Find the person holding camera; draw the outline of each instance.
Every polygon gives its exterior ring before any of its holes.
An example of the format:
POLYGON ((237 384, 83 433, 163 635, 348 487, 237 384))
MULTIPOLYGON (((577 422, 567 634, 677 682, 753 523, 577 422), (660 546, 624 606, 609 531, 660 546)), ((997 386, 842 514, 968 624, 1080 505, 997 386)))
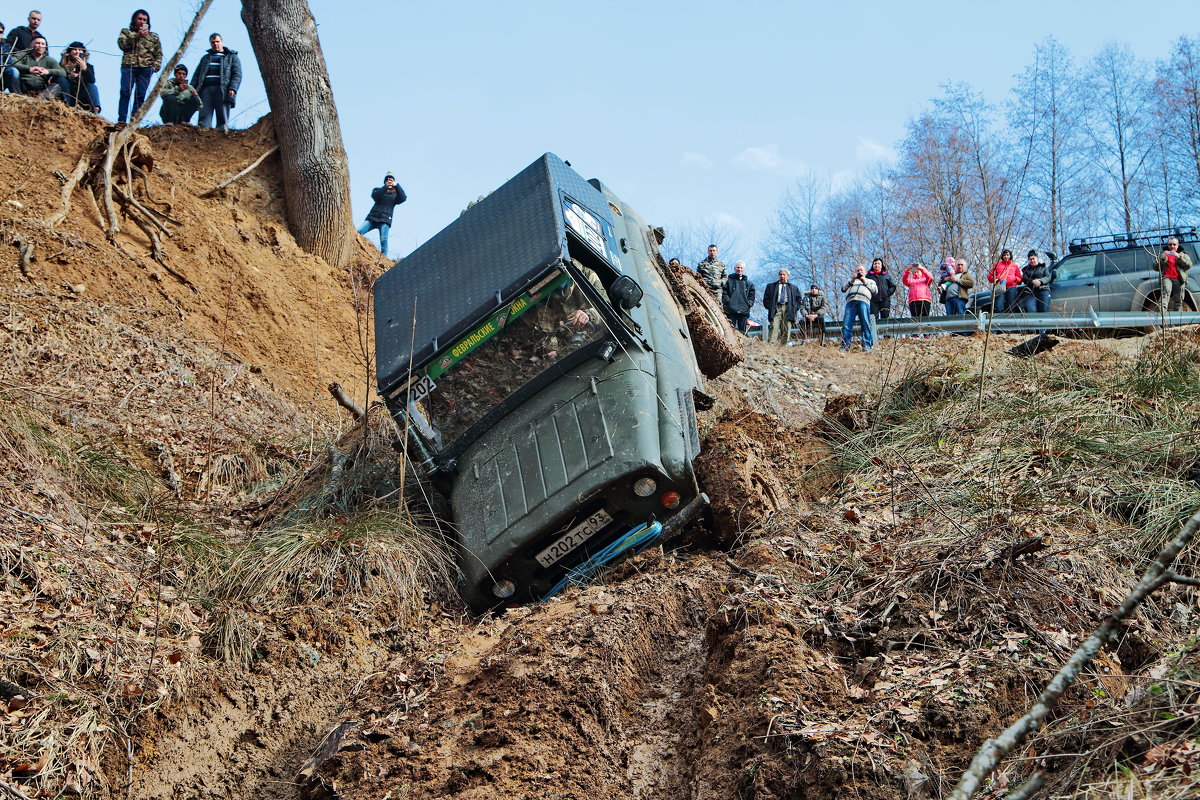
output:
POLYGON ((97 114, 101 111, 99 93, 96 85, 94 67, 88 62, 89 52, 81 41, 74 41, 64 51, 60 60, 60 65, 65 71, 67 75, 54 79, 61 89, 61 99, 70 107, 79 107, 97 114))
POLYGON ((365 235, 373 229, 379 229, 379 249, 387 258, 388 254, 388 240, 390 228, 392 224, 395 206, 405 202, 407 197, 404 191, 397 182, 392 172, 388 172, 385 177, 383 186, 372 189, 372 199, 374 203, 366 218, 364 225, 358 230, 359 234, 365 235))
POLYGON ((133 101, 133 114, 137 113, 145 99, 151 80, 162 64, 162 48, 158 35, 150 31, 150 15, 143 9, 138 9, 132 14, 129 27, 121 30, 118 39, 118 47, 123 53, 120 74, 120 88, 117 124, 125 124, 129 116, 131 96, 133 101))
POLYGON ((160 116, 164 124, 190 124, 191 118, 202 107, 198 91, 188 81, 188 67, 178 63, 173 71, 173 76, 164 87, 162 94, 162 104, 160 108, 160 116))
POLYGON ((861 325, 863 352, 870 352, 874 343, 874 334, 871 311, 871 302, 879 290, 875 281, 868 277, 865 265, 859 264, 850 280, 843 284, 842 289, 845 299, 845 306, 842 333, 842 340, 840 349, 844 352, 851 348, 855 320, 861 325))
POLYGON ((1155 270, 1160 273, 1160 297, 1167 300, 1165 307, 1168 311, 1180 311, 1183 289, 1187 282, 1187 274, 1193 263, 1188 253, 1181 249, 1177 237, 1170 237, 1165 248, 1155 261, 1155 270))

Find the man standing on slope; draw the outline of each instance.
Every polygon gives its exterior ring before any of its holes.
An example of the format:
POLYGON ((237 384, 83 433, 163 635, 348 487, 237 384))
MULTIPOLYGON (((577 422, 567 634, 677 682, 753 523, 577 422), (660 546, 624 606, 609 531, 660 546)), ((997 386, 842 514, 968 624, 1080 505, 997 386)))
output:
POLYGON ((710 244, 708 248, 708 257, 697 264, 696 271, 704 283, 717 300, 718 304, 722 304, 722 291, 727 275, 727 270, 725 264, 717 258, 718 249, 715 244, 710 244))
POLYGON ((848 351, 851 345, 855 319, 859 319, 862 329, 862 342, 864 352, 870 352, 874 343, 874 333, 871 312, 871 301, 878 291, 875 281, 868 277, 866 267, 860 263, 851 279, 843 285, 842 290, 845 295, 845 307, 842 334, 841 351, 848 351))
POLYGON ((193 74, 193 80, 198 88, 201 105, 198 125, 202 128, 212 127, 213 114, 216 113, 216 126, 223 131, 228 130, 228 120, 236 103, 236 95, 242 79, 240 59, 236 51, 224 47, 220 33, 212 33, 210 37, 210 48, 202 57, 193 74))
POLYGON ((374 228, 379 228, 380 250, 387 258, 388 254, 388 238, 395 206, 405 202, 407 198, 405 192, 396 181, 393 172, 388 172, 385 177, 383 186, 373 189, 372 196, 374 204, 367 216, 364 224, 357 232, 364 235, 374 228))
POLYGON ((789 342, 791 327, 801 306, 802 294, 798 287, 789 282, 790 272, 786 269, 780 269, 778 275, 779 280, 768 284, 764 290, 763 303, 769 322, 768 342, 786 346, 789 342))
POLYGON ((745 333, 750 311, 754 304, 756 297, 756 291, 754 285, 745 275, 745 261, 736 261, 734 269, 734 274, 729 276, 723 285, 722 296, 723 308, 731 324, 740 332, 745 333))

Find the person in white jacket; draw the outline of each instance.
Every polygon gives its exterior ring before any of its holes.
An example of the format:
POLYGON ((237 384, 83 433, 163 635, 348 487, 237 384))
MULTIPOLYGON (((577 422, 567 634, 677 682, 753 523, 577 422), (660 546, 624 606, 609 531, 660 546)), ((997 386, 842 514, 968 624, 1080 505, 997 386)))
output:
POLYGON ((843 319, 841 350, 846 351, 850 349, 856 317, 861 324, 863 352, 870 352, 874 343, 874 333, 870 308, 871 299, 878 291, 876 283, 868 277, 865 265, 859 264, 850 280, 841 287, 845 297, 845 308, 843 319))

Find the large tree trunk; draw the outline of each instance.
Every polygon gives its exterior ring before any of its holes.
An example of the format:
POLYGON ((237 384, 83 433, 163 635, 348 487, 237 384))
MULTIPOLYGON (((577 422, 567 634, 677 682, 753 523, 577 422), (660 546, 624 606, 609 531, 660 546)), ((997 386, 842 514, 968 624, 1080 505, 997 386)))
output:
POLYGON ((353 232, 347 162, 327 67, 318 39, 315 22, 306 0, 242 0, 242 15, 265 85, 282 161, 289 226, 299 245, 306 251, 322 257, 332 265, 341 266, 348 260, 353 232))

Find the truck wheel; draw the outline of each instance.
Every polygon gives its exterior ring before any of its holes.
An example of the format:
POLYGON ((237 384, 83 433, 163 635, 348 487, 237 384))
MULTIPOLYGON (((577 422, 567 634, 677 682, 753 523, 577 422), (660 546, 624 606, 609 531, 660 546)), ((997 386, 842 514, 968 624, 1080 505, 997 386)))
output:
POLYGON ((690 270, 682 269, 675 273, 681 284, 681 294, 685 302, 686 319, 698 365, 705 376, 711 379, 718 377, 743 360, 745 336, 731 326, 715 299, 690 270))

